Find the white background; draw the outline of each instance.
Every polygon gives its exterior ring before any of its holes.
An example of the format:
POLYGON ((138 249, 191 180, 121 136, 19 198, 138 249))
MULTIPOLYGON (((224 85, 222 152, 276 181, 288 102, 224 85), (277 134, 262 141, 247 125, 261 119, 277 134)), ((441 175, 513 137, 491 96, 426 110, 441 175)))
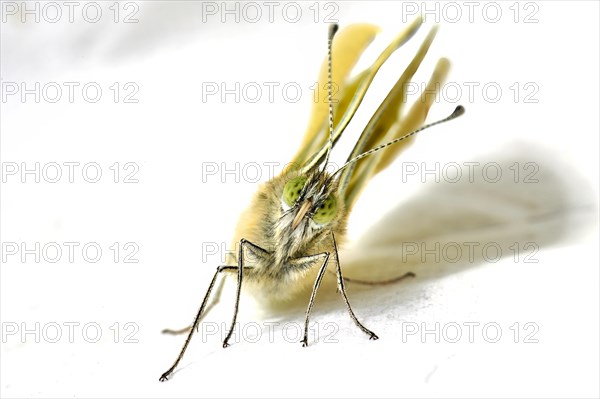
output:
POLYGON ((206 14, 207 2, 145 2, 115 7, 112 1, 98 3, 103 12, 97 24, 85 21, 80 3, 70 24, 67 7, 58 2, 63 18, 51 24, 55 11, 39 3, 40 20, 18 8, 14 16, 2 2, 1 47, 1 159, 4 173, 13 165, 80 162, 71 184, 66 166, 58 184, 18 174, 3 176, 1 199, 1 318, 2 324, 1 389, 2 397, 173 397, 236 396, 260 397, 333 396, 487 397, 494 396, 595 397, 599 396, 598 261, 598 2, 477 3, 471 15, 465 2, 427 4, 432 12, 422 30, 383 67, 332 157, 339 164, 436 19, 442 28, 414 82, 426 81, 438 57, 449 57, 453 65, 448 81, 462 93, 448 91, 432 108, 428 121, 445 116, 460 102, 468 111, 462 118, 422 134, 401 160, 417 166, 466 162, 499 163, 506 178, 494 185, 476 175, 475 182, 464 184, 405 175, 400 161, 373 180, 350 216, 349 243, 340 256, 348 275, 375 278, 412 270, 418 277, 397 285, 369 289, 347 285, 356 314, 381 337, 371 342, 353 325, 330 284, 324 286, 312 317, 321 340, 303 349, 294 336, 303 319, 303 304, 265 312, 244 296, 239 317, 246 338, 223 350, 219 338, 231 317, 232 282, 206 321, 220 330, 215 336, 195 336, 177 372, 168 383, 158 383, 158 376, 170 366, 185 338, 160 335, 162 327, 181 328, 191 321, 220 256, 206 254, 206 244, 227 246, 238 216, 257 186, 245 166, 252 162, 262 165, 260 181, 268 179, 267 161, 285 164, 294 154, 308 120, 315 79, 326 49, 327 15, 344 25, 367 21, 383 28, 357 68, 367 67, 395 34, 425 6, 417 3, 379 2, 302 3, 299 21, 293 24, 294 10, 277 2, 271 23, 266 4, 258 2, 263 17, 253 24, 254 12, 238 3, 239 23, 216 2, 217 14, 206 14), (495 243, 503 249, 503 259, 485 260, 478 249, 474 260, 400 258, 399 245, 424 242, 432 248, 436 243, 495 243), (203 100, 203 83, 234 84, 296 83, 303 91, 296 103, 277 89, 271 102, 266 89, 258 102, 215 95, 203 100), (65 89, 60 100, 7 94, 7 86, 56 82, 65 89), (33 246, 59 243, 64 251, 59 262, 4 252, 14 243, 33 246), (513 162, 532 162, 538 167, 536 184, 513 184, 513 162), (99 183, 86 183, 81 174, 82 164, 98 162, 103 173, 99 183), (87 243, 97 243, 104 252, 97 263, 84 260, 80 249, 87 243), (103 89, 98 103, 84 100, 80 88, 93 81, 103 89), (129 161, 138 166, 137 183, 123 183, 129 161), (137 245, 136 263, 124 263, 128 241, 137 245), (128 82, 135 84, 137 103, 124 103, 128 82), (64 81, 80 83, 71 104, 64 81), (481 89, 487 84, 502 88, 499 99, 481 89), (71 263, 64 242, 79 242, 71 263), (488 322, 503 334, 494 344, 495 330, 481 331, 488 322), (208 164, 220 167, 217 175, 202 175, 208 164), (238 162, 239 174, 222 175, 221 164, 233 170, 238 162), (101 337, 94 343, 95 329, 81 330, 86 326, 100 326, 101 337), (421 330, 434 328, 439 322, 439 339, 421 330), (121 89, 115 103, 111 87, 116 81, 121 89), (255 344, 252 326, 264 327, 255 344), (479 323, 470 342, 468 323, 479 323), (77 323, 71 343, 67 323, 77 323), (118 184, 110 166, 119 162, 118 184), (335 327, 334 344, 323 340, 335 327), (120 249, 116 262, 111 247, 116 241, 120 249), (277 323, 270 338, 265 322, 277 323), (478 83, 471 98, 466 85, 478 83), (452 344, 458 326, 463 337, 452 344), (131 12, 136 23, 122 23, 131 12), (55 344, 56 325, 62 335, 55 344))

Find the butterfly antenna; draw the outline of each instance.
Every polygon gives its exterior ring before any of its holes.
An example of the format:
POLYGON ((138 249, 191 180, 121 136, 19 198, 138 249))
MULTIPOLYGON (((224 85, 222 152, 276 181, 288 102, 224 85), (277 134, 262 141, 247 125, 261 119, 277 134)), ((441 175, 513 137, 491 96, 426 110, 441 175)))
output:
POLYGON ((329 136, 326 156, 323 171, 327 166, 331 150, 333 146, 333 134, 334 130, 333 121, 333 99, 332 88, 333 84, 332 79, 332 42, 335 35, 338 29, 338 24, 331 24, 329 28, 328 41, 328 94, 329 116, 329 136))
POLYGON ((429 128, 439 124, 445 123, 458 117, 465 113, 465 109, 462 105, 458 105, 452 114, 445 118, 426 125, 403 136, 381 145, 365 152, 351 159, 336 171, 333 175, 337 174, 342 170, 353 163, 372 154, 389 146, 395 144, 429 128))

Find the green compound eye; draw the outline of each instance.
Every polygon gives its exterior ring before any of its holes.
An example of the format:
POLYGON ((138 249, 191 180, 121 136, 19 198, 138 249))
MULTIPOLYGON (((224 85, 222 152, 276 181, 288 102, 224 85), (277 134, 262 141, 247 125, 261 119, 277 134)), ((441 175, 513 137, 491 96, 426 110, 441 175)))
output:
POLYGON ((330 195, 325 202, 319 206, 312 219, 317 223, 322 225, 327 223, 331 221, 335 216, 337 212, 337 202, 334 196, 330 195))
POLYGON ((295 204, 296 200, 298 199, 303 188, 307 180, 306 176, 299 176, 287 182, 284 188, 283 193, 283 199, 286 204, 291 207, 295 204))

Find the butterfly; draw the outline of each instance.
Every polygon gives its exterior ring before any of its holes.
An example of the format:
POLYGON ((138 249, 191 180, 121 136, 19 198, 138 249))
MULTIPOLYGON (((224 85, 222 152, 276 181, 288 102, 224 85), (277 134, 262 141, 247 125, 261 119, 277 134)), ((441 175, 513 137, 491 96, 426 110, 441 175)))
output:
MULTIPOLYGON (((175 369, 185 352, 193 334, 206 311, 209 299, 220 274, 237 275, 236 297, 232 325, 223 342, 223 348, 228 346, 238 314, 242 286, 255 295, 267 301, 279 302, 288 300, 307 290, 311 292, 305 315, 302 345, 307 347, 309 320, 315 297, 329 264, 334 268, 338 287, 350 316, 356 325, 371 339, 379 339, 376 334, 359 321, 352 308, 345 289, 345 282, 374 283, 350 279, 342 275, 337 247, 344 242, 348 217, 361 193, 373 177, 391 164, 398 154, 410 144, 415 134, 429 127, 454 119, 464 113, 464 107, 458 106, 450 116, 436 122, 423 126, 435 96, 424 96, 405 112, 405 101, 407 86, 422 62, 437 33, 437 25, 431 29, 413 58, 365 127, 344 165, 333 172, 327 170, 330 154, 356 112, 377 72, 390 56, 413 36, 422 24, 422 19, 417 19, 406 27, 379 56, 371 66, 350 79, 350 73, 364 51, 373 40, 379 30, 377 26, 369 24, 350 25, 338 33, 338 25, 330 25, 328 40, 328 55, 321 68, 318 84, 322 95, 327 95, 328 102, 314 102, 312 116, 299 150, 282 173, 263 184, 258 188, 248 208, 241 214, 233 239, 237 253, 229 255, 226 264, 217 268, 191 326, 178 332, 189 332, 183 348, 173 365, 161 375, 160 381, 165 381, 175 369)), ((450 62, 443 57, 437 63, 426 88, 428 93, 437 93, 449 70, 450 62)), ((392 280, 398 281, 415 274, 408 273, 392 280)))

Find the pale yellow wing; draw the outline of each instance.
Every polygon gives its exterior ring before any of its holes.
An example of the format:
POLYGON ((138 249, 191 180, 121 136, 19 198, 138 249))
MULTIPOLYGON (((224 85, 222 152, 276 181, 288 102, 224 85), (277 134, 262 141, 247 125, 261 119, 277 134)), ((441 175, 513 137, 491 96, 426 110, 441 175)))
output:
MULTIPOLYGON (((437 94, 448 73, 450 65, 448 59, 440 59, 425 91, 426 95, 422 96, 404 116, 402 111, 406 100, 406 89, 410 81, 421 64, 437 33, 437 27, 434 27, 429 33, 411 62, 367 125, 349 158, 350 159, 370 149, 398 138, 418 128, 424 123, 428 112, 437 94)), ((345 200, 346 207, 350 209, 372 177, 389 165, 401 152, 411 144, 414 138, 409 138, 348 166, 342 173, 340 188, 340 193, 345 200)))
MULTIPOLYGON (((352 90, 352 95, 347 103, 346 108, 342 111, 340 108, 337 113, 342 114, 334 128, 333 140, 334 144, 339 138, 351 120, 362 101, 369 87, 375 76, 381 67, 393 53, 410 39, 417 31, 423 22, 422 18, 417 18, 410 24, 398 35, 394 39, 379 56, 371 66, 360 74, 358 79, 355 79, 355 89, 352 90)), ((321 162, 327 151, 327 146, 322 145, 319 149, 317 153, 312 156, 302 168, 302 172, 305 172, 321 162)), ((327 138, 325 128, 322 137, 327 138)))
MULTIPOLYGON (((334 91, 333 97, 334 111, 343 95, 346 81, 356 63, 364 51, 374 39, 379 30, 377 26, 369 24, 353 24, 342 29, 336 34, 332 46, 332 58, 333 62, 332 77, 334 91)), ((328 66, 326 57, 321 67, 318 80, 318 91, 315 96, 319 101, 313 102, 311 117, 299 150, 293 158, 292 163, 299 166, 305 164, 309 157, 323 147, 328 137, 328 132, 325 127, 328 116, 328 66)))
MULTIPOLYGON (((395 128, 395 134, 393 134, 392 139, 397 138, 409 133, 423 125, 430 109, 448 75, 450 67, 450 61, 445 58, 441 58, 438 62, 425 90, 426 95, 413 105, 409 112, 403 118, 399 120, 399 124, 395 128)), ((376 174, 386 168, 396 157, 403 148, 401 145, 396 147, 391 146, 383 151, 375 162, 376 166, 374 172, 376 174)))
MULTIPOLYGON (((348 158, 350 160, 365 151, 397 138, 391 134, 391 127, 397 122, 400 117, 406 96, 408 84, 416 72, 430 47, 437 33, 437 26, 432 28, 409 65, 402 74, 366 126, 348 158)), ((364 168, 373 163, 385 151, 382 151, 348 166, 342 173, 340 181, 340 194, 343 198, 347 198, 346 191, 354 186, 356 180, 356 176, 360 176, 364 168)), ((389 148, 397 151, 409 145, 411 139, 389 148)), ((346 206, 350 205, 353 201, 347 201, 346 206)))
MULTIPOLYGON (((383 135, 386 139, 374 145, 376 146, 403 136, 421 127, 424 123, 430 108, 438 94, 441 87, 446 78, 450 68, 450 62, 446 59, 442 57, 438 62, 424 92, 429 94, 420 97, 413 105, 406 115, 399 117, 394 124, 389 127, 387 134, 383 135)), ((364 159, 365 162, 360 170, 356 171, 351 177, 350 183, 345 193, 345 197, 346 206, 350 209, 358 198, 361 192, 375 175, 388 166, 407 146, 401 142, 384 149, 364 159)))

